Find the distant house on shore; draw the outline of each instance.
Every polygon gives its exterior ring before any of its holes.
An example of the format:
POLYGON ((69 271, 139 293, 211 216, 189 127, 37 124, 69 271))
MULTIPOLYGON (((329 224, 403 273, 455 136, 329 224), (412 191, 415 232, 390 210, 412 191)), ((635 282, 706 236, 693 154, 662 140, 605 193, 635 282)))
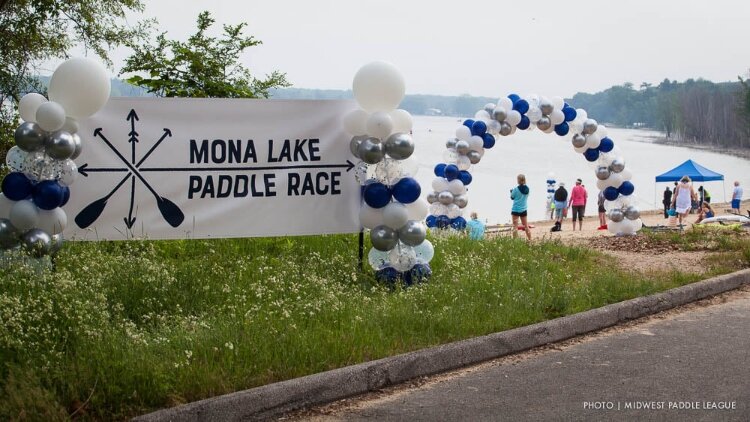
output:
POLYGON ((443 114, 442 110, 435 108, 429 108, 425 110, 425 115, 432 116, 438 116, 443 115, 443 114))

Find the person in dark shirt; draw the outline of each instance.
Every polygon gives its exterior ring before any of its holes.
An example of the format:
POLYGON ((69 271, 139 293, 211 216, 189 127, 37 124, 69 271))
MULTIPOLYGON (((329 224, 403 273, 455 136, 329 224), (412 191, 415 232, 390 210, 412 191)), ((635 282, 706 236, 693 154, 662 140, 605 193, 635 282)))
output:
POLYGON ((668 214, 668 210, 669 210, 671 206, 671 202, 673 194, 673 191, 667 186, 665 189, 663 196, 664 216, 665 219, 669 217, 668 214))

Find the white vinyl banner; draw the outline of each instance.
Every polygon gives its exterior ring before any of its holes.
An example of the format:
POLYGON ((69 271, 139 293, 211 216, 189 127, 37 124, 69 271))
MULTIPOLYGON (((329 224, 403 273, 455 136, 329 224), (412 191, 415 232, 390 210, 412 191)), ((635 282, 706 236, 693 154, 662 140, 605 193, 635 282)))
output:
POLYGON ((95 115, 80 122, 79 134, 83 141, 83 153, 75 160, 79 174, 71 189, 70 201, 64 208, 70 220, 64 237, 70 240, 115 240, 135 237, 152 239, 215 238, 350 233, 359 231, 360 188, 353 175, 349 140, 341 125, 341 117, 356 106, 353 101, 341 100, 312 101, 306 100, 113 98, 95 115))

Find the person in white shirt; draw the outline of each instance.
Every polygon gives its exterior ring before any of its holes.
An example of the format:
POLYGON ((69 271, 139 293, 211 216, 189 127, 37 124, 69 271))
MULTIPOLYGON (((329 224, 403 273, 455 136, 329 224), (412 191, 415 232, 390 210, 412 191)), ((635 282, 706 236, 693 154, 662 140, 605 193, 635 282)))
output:
POLYGON ((731 205, 733 213, 740 214, 740 203, 742 199, 743 191, 742 187, 740 187, 739 181, 735 181, 734 186, 731 205))

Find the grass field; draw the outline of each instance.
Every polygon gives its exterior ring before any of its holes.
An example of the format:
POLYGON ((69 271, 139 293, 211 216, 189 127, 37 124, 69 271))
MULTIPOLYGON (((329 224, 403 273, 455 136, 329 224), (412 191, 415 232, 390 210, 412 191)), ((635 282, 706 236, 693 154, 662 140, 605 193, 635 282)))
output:
MULTIPOLYGON (((74 415, 94 419, 123 419, 151 410, 434 345, 529 324, 690 283, 704 277, 677 273, 641 275, 625 273, 609 257, 589 250, 552 243, 529 244, 504 238, 475 243, 462 238, 433 238, 437 253, 432 263, 434 275, 428 284, 392 291, 376 283, 371 270, 357 271, 357 235, 261 239, 68 243, 56 260, 55 270, 37 270, 20 264, 4 269, 0 279, 0 419, 57 420, 74 415)), ((717 246, 735 258, 717 262, 710 273, 723 273, 750 266, 750 246, 746 238, 717 246)), ((683 236, 673 242, 689 242, 683 236)))

